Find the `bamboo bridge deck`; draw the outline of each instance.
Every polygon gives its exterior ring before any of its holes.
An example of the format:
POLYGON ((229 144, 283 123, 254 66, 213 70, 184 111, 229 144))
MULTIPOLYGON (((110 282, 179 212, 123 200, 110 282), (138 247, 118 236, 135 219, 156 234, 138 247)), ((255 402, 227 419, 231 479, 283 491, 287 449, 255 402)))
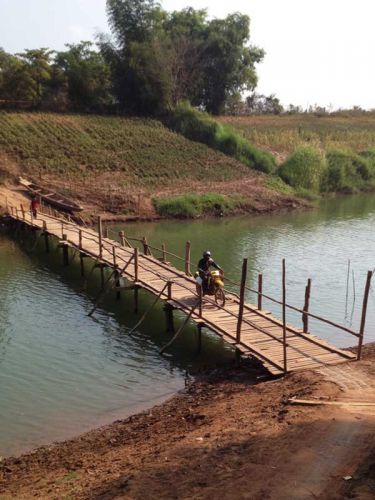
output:
POLYGON ((45 237, 53 236, 59 239, 60 245, 74 249, 82 256, 89 256, 99 264, 117 270, 117 277, 125 278, 135 286, 150 292, 174 308, 182 311, 200 326, 206 327, 232 345, 244 356, 256 357, 273 374, 278 375, 287 372, 305 369, 312 369, 351 361, 357 358, 353 353, 335 347, 311 334, 276 319, 270 312, 263 310, 252 304, 242 303, 236 294, 226 292, 226 303, 224 307, 218 307, 210 297, 205 297, 201 300, 197 294, 195 280, 169 264, 149 255, 142 254, 136 247, 127 246, 102 236, 93 229, 84 228, 72 222, 43 213, 36 219, 29 213, 12 207, 9 211, 10 218, 28 226, 42 231, 45 237))

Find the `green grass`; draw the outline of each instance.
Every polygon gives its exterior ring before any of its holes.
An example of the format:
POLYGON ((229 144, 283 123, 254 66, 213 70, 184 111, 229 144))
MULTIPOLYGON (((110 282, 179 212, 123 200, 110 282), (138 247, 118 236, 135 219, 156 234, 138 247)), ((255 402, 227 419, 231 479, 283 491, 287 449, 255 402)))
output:
POLYGON ((201 194, 203 195, 192 194, 188 194, 181 196, 174 197, 154 198, 153 202, 156 210, 159 215, 167 217, 184 218, 198 218, 204 216, 218 216, 229 215, 233 213, 237 213, 240 209, 246 206, 244 198, 238 195, 227 196, 214 193, 201 194))
POLYGON ((114 172, 121 174, 121 178, 126 186, 150 187, 172 185, 177 181, 191 180, 206 181, 222 181, 239 179, 248 174, 248 168, 235 160, 202 144, 190 141, 178 134, 173 132, 159 121, 150 119, 32 113, 0 113, 0 151, 14 160, 21 166, 24 173, 36 176, 40 173, 83 178, 94 178, 99 174, 107 172, 109 179, 114 172))
POLYGON ((260 150, 254 146, 241 135, 236 132, 232 127, 220 123, 206 113, 201 112, 191 106, 187 103, 180 103, 174 111, 168 122, 171 128, 189 139, 206 144, 212 148, 235 158, 245 165, 253 169, 267 173, 271 173, 275 169, 276 163, 275 158, 269 152, 260 150))
POLYGON ((278 175, 288 184, 296 189, 300 189, 319 193, 322 175, 326 167, 324 159, 321 152, 310 146, 298 146, 294 152, 290 154, 278 170, 278 175))

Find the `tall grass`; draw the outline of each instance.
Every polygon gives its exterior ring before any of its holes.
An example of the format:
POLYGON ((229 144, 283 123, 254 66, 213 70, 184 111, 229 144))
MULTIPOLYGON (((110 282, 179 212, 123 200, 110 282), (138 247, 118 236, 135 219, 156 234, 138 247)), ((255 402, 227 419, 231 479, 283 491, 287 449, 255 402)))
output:
POLYGON ((215 216, 219 216, 228 215, 237 211, 245 206, 245 201, 241 196, 237 195, 227 196, 214 193, 201 194, 203 195, 190 194, 174 197, 154 198, 153 202, 156 210, 159 215, 167 217, 186 218, 197 218, 208 215, 215 216))
POLYGON ((375 168, 374 156, 371 152, 366 158, 366 154, 358 155, 352 152, 338 149, 328 151, 326 155, 327 167, 322 179, 321 188, 321 192, 334 192, 351 193, 371 188, 374 184, 375 168))
POLYGON ((169 118, 168 123, 171 128, 185 137, 191 140, 203 143, 226 154, 235 158, 249 167, 267 173, 271 173, 274 169, 276 164, 275 159, 271 153, 258 149, 237 133, 234 129, 215 120, 211 116, 206 113, 201 112, 192 107, 188 103, 184 102, 178 105, 173 113, 169 118))
POLYGON ((325 166, 325 162, 321 153, 313 147, 305 146, 299 146, 293 153, 289 155, 285 162, 281 165, 278 171, 280 177, 291 186, 297 189, 301 189, 310 190, 314 192, 318 192, 320 188, 321 179, 325 166))

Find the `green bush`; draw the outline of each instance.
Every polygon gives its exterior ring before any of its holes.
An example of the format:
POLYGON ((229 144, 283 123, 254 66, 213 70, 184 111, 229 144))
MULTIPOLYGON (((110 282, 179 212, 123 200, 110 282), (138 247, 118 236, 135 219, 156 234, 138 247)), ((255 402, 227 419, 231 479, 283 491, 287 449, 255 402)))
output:
POLYGON ((178 104, 175 110, 170 116, 168 120, 169 126, 174 130, 189 139, 194 141, 203 143, 226 154, 235 158, 249 167, 267 173, 271 173, 274 169, 276 164, 275 159, 271 153, 257 149, 231 128, 216 121, 212 117, 206 113, 201 112, 190 106, 189 103, 183 102, 178 104))
POLYGON ((266 178, 264 185, 268 188, 279 192, 283 194, 290 195, 294 195, 296 190, 282 180, 279 176, 275 175, 271 175, 266 178))
POLYGON ((352 193, 361 190, 367 189, 373 184, 375 169, 375 153, 369 151, 358 155, 352 152, 337 149, 328 151, 326 155, 327 167, 322 179, 321 188, 321 192, 333 192, 352 193))
POLYGON ((206 215, 214 215, 219 216, 231 213, 241 208, 245 202, 241 196, 228 196, 212 193, 208 193, 200 195, 190 194, 175 197, 155 198, 153 202, 156 210, 159 215, 167 217, 186 218, 197 218, 206 215))
POLYGON ((314 192, 318 192, 320 188, 321 177, 325 169, 325 162, 320 152, 314 148, 309 146, 300 146, 292 153, 288 157, 278 170, 278 175, 288 184, 294 188, 299 189, 310 190, 314 192))

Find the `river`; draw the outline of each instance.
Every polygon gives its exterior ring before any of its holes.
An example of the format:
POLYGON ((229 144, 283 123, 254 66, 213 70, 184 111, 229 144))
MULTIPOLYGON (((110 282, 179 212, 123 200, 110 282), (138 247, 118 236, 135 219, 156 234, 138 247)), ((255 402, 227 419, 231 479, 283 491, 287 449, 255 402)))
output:
MULTIPOLYGON (((47 257, 41 244, 35 247, 33 238, 22 233, 16 237, 0 236, 0 413, 0 455, 5 456, 18 453, 55 440, 65 439, 83 431, 135 412, 164 399, 183 387, 186 375, 210 364, 233 358, 232 350, 212 334, 205 333, 202 352, 197 355, 194 325, 189 326, 185 333, 163 358, 157 352, 167 340, 162 305, 158 306, 137 332, 129 337, 128 332, 153 299, 146 292, 140 294, 140 313, 134 315, 131 295, 124 294, 118 303, 109 294, 92 319, 86 316, 99 289, 99 277, 96 271, 84 287, 76 264, 63 269, 57 246, 47 257)), ((277 298, 281 298, 281 260, 285 257, 287 268, 287 302, 302 307, 307 278, 312 278, 311 311, 358 330, 366 272, 375 267, 375 195, 361 195, 324 200, 317 209, 277 216, 247 217, 186 222, 172 221, 111 226, 110 233, 115 235, 121 228, 131 237, 146 236, 155 247, 167 242, 167 250, 183 255, 186 239, 191 241, 193 262, 197 262, 203 249, 209 249, 231 279, 239 282, 242 258, 249 257, 248 285, 256 285, 258 271, 264 275, 264 292, 277 298)), ((354 345, 355 338, 312 320, 311 330, 338 346, 354 345)), ((371 288, 365 341, 375 341, 375 298, 371 288)), ((300 315, 288 311, 287 321, 298 326, 302 325, 300 315)), ((281 316, 280 306, 265 301, 264 307, 281 316)), ((256 297, 249 292, 247 299, 254 302, 256 297)))

